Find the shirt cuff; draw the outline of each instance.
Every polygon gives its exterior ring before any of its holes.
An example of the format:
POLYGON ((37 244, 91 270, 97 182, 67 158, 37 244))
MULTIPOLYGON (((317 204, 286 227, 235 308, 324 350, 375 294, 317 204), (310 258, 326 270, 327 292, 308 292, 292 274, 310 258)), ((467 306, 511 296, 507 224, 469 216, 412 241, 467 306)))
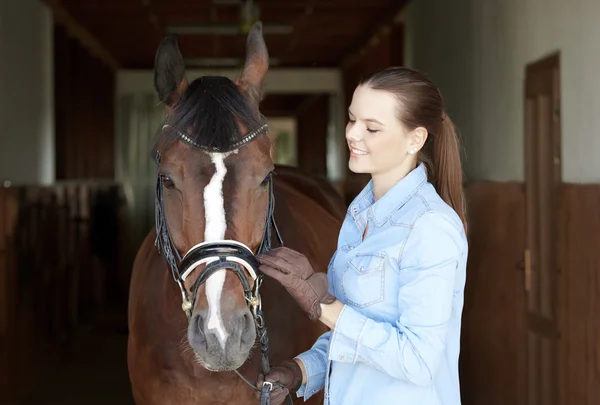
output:
POLYGON ((317 355, 308 351, 297 356, 294 358, 301 360, 306 370, 306 374, 307 382, 300 387, 297 391, 297 397, 303 397, 307 400, 322 389, 325 383, 326 369, 322 369, 323 359, 317 355))
POLYGON ((332 334, 331 343, 329 354, 329 360, 347 363, 355 363, 357 359, 360 340, 368 318, 347 305, 344 305, 337 319, 335 327, 332 334))

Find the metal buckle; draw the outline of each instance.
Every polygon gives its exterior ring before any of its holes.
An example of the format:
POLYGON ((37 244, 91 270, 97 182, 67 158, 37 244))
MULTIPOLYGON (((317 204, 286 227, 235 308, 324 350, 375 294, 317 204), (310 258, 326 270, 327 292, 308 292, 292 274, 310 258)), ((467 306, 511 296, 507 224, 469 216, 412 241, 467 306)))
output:
POLYGON ((273 383, 268 381, 265 381, 263 384, 263 388, 266 384, 269 388, 269 391, 272 391, 273 389, 273 383))

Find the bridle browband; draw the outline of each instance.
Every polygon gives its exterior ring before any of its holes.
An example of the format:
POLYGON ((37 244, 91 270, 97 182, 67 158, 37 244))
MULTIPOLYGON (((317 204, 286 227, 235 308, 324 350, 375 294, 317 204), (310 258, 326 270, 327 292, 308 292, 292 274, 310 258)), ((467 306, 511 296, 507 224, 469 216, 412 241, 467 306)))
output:
MULTIPOLYGON (((155 205, 156 236, 155 244, 164 255, 175 281, 180 288, 182 296, 182 308, 189 322, 195 302, 196 291, 211 275, 220 270, 231 270, 237 275, 242 284, 246 301, 253 315, 259 339, 261 352, 261 366, 263 375, 267 375, 270 370, 268 337, 266 329, 259 290, 263 280, 263 275, 260 271, 258 260, 250 248, 240 242, 232 240, 224 240, 203 242, 193 247, 182 257, 174 246, 168 228, 165 215, 162 178, 157 174, 155 205), (200 265, 206 266, 197 277, 189 291, 185 288, 185 279, 200 265)), ((268 180, 268 202, 264 233, 257 254, 262 254, 271 250, 271 226, 275 231, 279 244, 284 245, 274 217, 274 206, 275 202, 272 175, 268 180)), ((174 129, 179 138, 192 147, 211 153, 224 153, 231 152, 248 144, 260 135, 269 131, 267 123, 248 133, 225 150, 201 145, 196 142, 187 134, 174 129)), ((255 390, 261 392, 260 404, 270 404, 270 393, 273 388, 273 383, 266 382, 260 390, 237 371, 233 370, 243 381, 255 390)), ((160 153, 157 149, 155 158, 158 170, 161 157, 160 153)), ((161 129, 172 127, 165 123, 161 129)), ((290 395, 288 395, 289 402, 293 403, 290 395)))
MULTIPOLYGON (((174 130, 179 137, 185 142, 191 146, 195 148, 203 150, 209 152, 219 152, 221 153, 230 152, 239 148, 247 144, 253 140, 262 133, 268 133, 268 124, 265 123, 261 126, 253 131, 246 134, 243 138, 231 145, 225 150, 214 147, 208 147, 200 144, 196 142, 190 137, 187 134, 175 129, 174 130)), ((163 131, 166 128, 173 128, 169 125, 165 123, 162 127, 163 131)))

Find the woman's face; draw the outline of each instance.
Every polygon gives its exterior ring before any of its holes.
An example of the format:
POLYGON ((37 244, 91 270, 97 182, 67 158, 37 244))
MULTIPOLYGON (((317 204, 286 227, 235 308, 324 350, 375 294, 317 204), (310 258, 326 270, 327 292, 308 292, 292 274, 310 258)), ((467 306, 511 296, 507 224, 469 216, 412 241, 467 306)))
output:
POLYGON ((349 121, 346 127, 346 138, 350 152, 349 166, 350 170, 356 173, 368 173, 374 176, 384 175, 388 173, 394 173, 406 169, 407 174, 416 162, 416 154, 422 143, 415 140, 415 131, 407 131, 397 117, 399 103, 392 93, 381 90, 375 90, 366 85, 356 87, 351 104, 348 110, 349 121), (414 150, 414 154, 409 153, 414 150))

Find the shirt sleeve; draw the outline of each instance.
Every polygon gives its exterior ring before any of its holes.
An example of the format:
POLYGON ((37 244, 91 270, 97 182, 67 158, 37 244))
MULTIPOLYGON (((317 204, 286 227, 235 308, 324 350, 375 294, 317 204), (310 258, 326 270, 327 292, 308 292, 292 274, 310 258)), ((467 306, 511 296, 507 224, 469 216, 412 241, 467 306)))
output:
MULTIPOLYGON (((306 400, 324 388, 329 359, 328 354, 332 331, 328 331, 319 337, 311 349, 295 357, 301 360, 305 367, 307 375, 307 383, 301 386, 297 392, 297 397, 302 397, 306 400)), ((337 249, 333 254, 328 267, 328 292, 333 295, 332 278, 332 274, 330 270, 337 254, 337 249)))
POLYGON ((325 383, 328 366, 328 351, 332 332, 328 331, 319 337, 311 349, 295 357, 301 360, 305 368, 307 376, 307 382, 301 386, 297 392, 297 397, 303 397, 306 401, 313 395, 323 389, 325 383))
POLYGON ((452 314, 452 307, 458 263, 466 253, 466 242, 463 233, 447 214, 429 213, 424 215, 415 223, 399 258, 400 288, 398 292, 399 318, 393 323, 380 322, 368 318, 350 306, 344 305, 332 333, 329 360, 349 363, 362 362, 370 365, 397 379, 403 380, 419 385, 428 385, 432 380, 445 348, 448 322, 452 314))

